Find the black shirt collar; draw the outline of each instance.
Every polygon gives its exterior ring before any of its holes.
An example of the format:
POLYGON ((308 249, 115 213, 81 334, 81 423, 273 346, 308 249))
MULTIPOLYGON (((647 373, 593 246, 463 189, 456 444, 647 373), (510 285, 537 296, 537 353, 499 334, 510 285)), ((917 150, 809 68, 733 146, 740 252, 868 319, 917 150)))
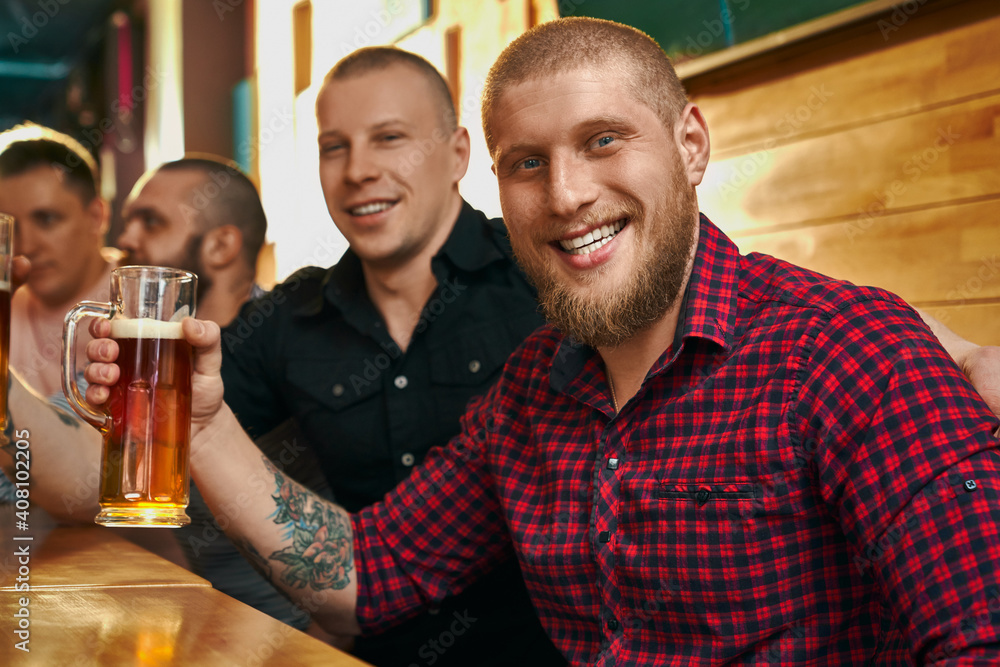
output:
MULTIPOLYGON (((450 235, 432 260, 432 268, 440 283, 449 276, 454 268, 469 272, 478 270, 506 258, 504 251, 496 245, 497 223, 490 223, 485 216, 463 200, 461 210, 450 235)), ((308 300, 295 309, 295 315, 309 316, 319 314, 325 301, 340 310, 345 316, 360 315, 363 320, 378 319, 366 292, 361 262, 357 255, 349 248, 335 265, 329 268, 322 279, 320 293, 313 299, 308 300)))

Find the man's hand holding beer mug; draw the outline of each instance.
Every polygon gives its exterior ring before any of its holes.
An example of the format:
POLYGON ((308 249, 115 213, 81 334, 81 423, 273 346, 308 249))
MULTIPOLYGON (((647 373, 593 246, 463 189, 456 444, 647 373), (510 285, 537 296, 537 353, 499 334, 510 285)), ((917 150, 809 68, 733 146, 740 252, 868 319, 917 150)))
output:
MULTIPOLYGON (((192 458, 195 456, 200 433, 220 418, 219 413, 223 406, 223 385, 220 373, 222 355, 220 345, 221 337, 219 325, 210 321, 187 317, 180 321, 182 335, 192 348, 193 354, 191 385, 191 420, 192 458)), ((108 401, 113 387, 121 378, 121 371, 117 361, 121 348, 112 334, 112 323, 109 319, 92 320, 89 329, 94 339, 87 345, 87 356, 91 363, 86 368, 85 377, 89 384, 86 394, 87 402, 93 405, 100 405, 108 401)))
MULTIPOLYGON (((335 535, 351 535, 349 517, 343 509, 321 498, 279 472, 246 435, 233 413, 223 401, 223 386, 220 371, 222 357, 220 328, 215 323, 186 317, 181 322, 181 332, 193 351, 191 386, 191 476, 226 533, 252 561, 265 564, 261 569, 294 600, 307 604, 315 620, 328 631, 340 634, 357 634, 358 629, 354 613, 356 594, 352 548, 341 549, 344 553, 339 576, 320 592, 299 586, 283 577, 283 568, 272 568, 265 558, 294 546, 285 526, 272 520, 275 507, 274 494, 286 498, 292 505, 308 509, 327 529, 321 532, 330 537, 323 550, 343 546, 335 535)), ((89 327, 94 339, 87 346, 88 365, 84 374, 89 386, 86 393, 87 402, 96 407, 112 399, 115 386, 124 375, 119 363, 124 347, 113 336, 112 321, 97 318, 89 327)))

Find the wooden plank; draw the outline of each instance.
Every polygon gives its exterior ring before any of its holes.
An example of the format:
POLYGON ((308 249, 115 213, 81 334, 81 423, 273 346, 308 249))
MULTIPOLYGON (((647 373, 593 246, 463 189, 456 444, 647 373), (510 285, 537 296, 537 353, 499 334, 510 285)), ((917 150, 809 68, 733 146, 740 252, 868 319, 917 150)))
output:
POLYGON ((33 591, 20 596, 8 594, 0 597, 0 624, 5 640, 0 645, 0 665, 70 665, 82 667, 112 665, 168 665, 199 666, 236 665, 361 667, 367 664, 211 588, 169 588, 152 586, 143 588, 53 590, 33 591), (15 645, 20 639, 14 632, 18 627, 17 612, 27 609, 30 635, 30 653, 21 652, 15 645), (21 598, 28 600, 27 605, 20 605, 21 598))
POLYGON ((742 252, 762 252, 839 279, 848 280, 856 284, 882 287, 898 294, 910 302, 956 302, 1000 297, 1000 197, 989 201, 881 216, 872 220, 870 226, 863 228, 850 221, 794 230, 738 237, 734 239, 742 252))
POLYGON ((712 132, 713 151, 722 158, 788 142, 916 112, 1000 89, 1000 58, 995 56, 1000 35, 1000 3, 993 2, 967 2, 934 13, 925 6, 895 32, 877 31, 874 21, 869 32, 774 63, 760 64, 757 70, 731 72, 728 77, 688 83, 690 96, 699 104, 712 132))
POLYGON ((884 212, 900 211, 995 196, 1000 190, 1000 169, 996 169, 1000 146, 1000 94, 926 112, 864 126, 833 135, 817 137, 736 158, 711 162, 698 192, 701 208, 731 235, 835 221, 851 221, 861 226, 884 212))
POLYGON ((52 589, 142 586, 153 585, 163 587, 212 587, 208 581, 181 567, 156 556, 118 535, 115 529, 93 525, 68 527, 56 525, 37 508, 31 508, 27 530, 17 530, 14 505, 0 505, 0 539, 4 544, 30 547, 30 577, 26 580, 20 577, 20 567, 14 555, 14 547, 0 557, 0 589, 5 596, 27 582, 33 590, 52 589))
POLYGON ((915 304, 936 318, 957 333, 970 340, 982 345, 1000 345, 1000 302, 948 306, 940 306, 915 304))

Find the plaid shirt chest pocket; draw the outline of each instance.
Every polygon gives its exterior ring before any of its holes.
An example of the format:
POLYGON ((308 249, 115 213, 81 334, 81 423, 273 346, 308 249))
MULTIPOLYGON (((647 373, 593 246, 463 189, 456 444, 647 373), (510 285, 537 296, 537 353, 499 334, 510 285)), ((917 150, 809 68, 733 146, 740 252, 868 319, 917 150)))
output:
POLYGON ((762 601, 793 580, 789 573, 798 569, 793 551, 817 516, 809 483, 789 473, 769 477, 683 480, 641 479, 627 493, 635 502, 623 504, 619 527, 622 537, 618 571, 623 601, 637 612, 633 623, 653 625, 657 631, 675 633, 701 625, 722 636, 766 637, 783 624, 782 618, 759 618, 754 611, 765 606, 762 601))

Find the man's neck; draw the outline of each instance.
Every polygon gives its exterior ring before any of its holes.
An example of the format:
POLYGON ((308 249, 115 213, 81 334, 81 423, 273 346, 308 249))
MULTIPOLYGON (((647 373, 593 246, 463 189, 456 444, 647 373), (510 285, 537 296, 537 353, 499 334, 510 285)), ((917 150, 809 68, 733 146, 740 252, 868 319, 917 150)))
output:
POLYGON ((597 348, 605 364, 605 369, 612 388, 618 411, 637 393, 650 369, 656 361, 673 342, 679 317, 680 298, 674 307, 659 320, 649 327, 641 331, 624 343, 614 348, 597 348))
POLYGON ((450 218, 450 223, 442 226, 417 254, 400 263, 372 264, 361 260, 368 296, 385 321, 389 334, 401 350, 406 350, 424 306, 437 287, 437 281, 432 271, 431 262, 450 235, 461 211, 462 202, 456 191, 454 200, 446 215, 450 218))
POLYGON ((686 274, 673 305, 661 318, 620 345, 613 348, 597 348, 605 364, 605 370, 610 382, 617 411, 621 409, 638 391, 652 366, 674 341, 685 294, 690 283, 694 257, 698 247, 698 235, 696 235, 686 270, 686 274))
POLYGON ((237 316, 241 307, 249 298, 253 283, 252 276, 247 272, 224 272, 213 276, 211 286, 200 296, 197 306, 197 318, 204 320, 209 320, 217 323, 220 327, 224 327, 231 323, 237 316))

